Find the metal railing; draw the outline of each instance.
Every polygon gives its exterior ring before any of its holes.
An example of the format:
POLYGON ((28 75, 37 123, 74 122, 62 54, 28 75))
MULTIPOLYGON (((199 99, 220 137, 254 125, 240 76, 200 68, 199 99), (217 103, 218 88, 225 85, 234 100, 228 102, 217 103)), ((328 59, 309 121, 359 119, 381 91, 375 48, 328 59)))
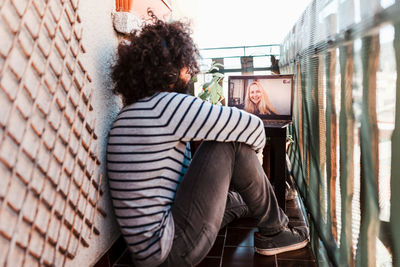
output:
POLYGON ((271 56, 278 58, 280 54, 280 48, 281 48, 279 44, 270 44, 266 45, 242 46, 227 47, 205 48, 200 49, 201 59, 200 63, 205 66, 209 66, 211 61, 218 61, 225 65, 225 68, 220 71, 223 73, 254 72, 261 71, 267 71, 271 70, 270 61, 271 56), (268 63, 261 64, 261 66, 254 66, 253 63, 254 58, 263 59, 268 61, 268 63), (245 58, 250 59, 245 62, 251 62, 250 66, 244 67, 243 59, 247 59, 245 58), (230 65, 228 61, 235 61, 237 58, 237 62, 230 65))
POLYGON ((290 156, 293 166, 293 173, 310 216, 313 248, 320 266, 400 266, 400 201, 398 193, 400 188, 400 133, 400 1, 395 1, 340 1, 314 0, 307 8, 283 43, 280 58, 281 73, 295 73, 295 114, 294 123, 290 130, 294 140, 294 145, 290 156))

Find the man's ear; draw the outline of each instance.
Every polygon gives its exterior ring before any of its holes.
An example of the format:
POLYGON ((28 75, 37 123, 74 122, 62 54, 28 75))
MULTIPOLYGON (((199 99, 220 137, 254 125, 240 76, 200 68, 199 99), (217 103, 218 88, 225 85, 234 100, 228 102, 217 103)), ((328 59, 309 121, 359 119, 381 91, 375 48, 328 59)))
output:
POLYGON ((178 80, 180 75, 180 71, 178 69, 174 68, 170 70, 166 76, 167 83, 169 84, 170 88, 173 88, 175 84, 178 80))

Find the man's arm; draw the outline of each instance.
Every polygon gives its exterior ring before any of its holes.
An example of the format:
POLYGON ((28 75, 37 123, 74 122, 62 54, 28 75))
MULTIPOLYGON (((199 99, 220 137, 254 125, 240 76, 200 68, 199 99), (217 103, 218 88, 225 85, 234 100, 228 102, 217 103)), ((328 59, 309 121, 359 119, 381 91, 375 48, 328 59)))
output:
POLYGON ((186 96, 184 101, 177 110, 175 116, 175 124, 174 134, 183 141, 202 140, 225 142, 242 142, 248 144, 257 152, 261 152, 265 144, 265 135, 263 123, 258 117, 236 108, 213 105, 198 98, 190 96, 186 96))

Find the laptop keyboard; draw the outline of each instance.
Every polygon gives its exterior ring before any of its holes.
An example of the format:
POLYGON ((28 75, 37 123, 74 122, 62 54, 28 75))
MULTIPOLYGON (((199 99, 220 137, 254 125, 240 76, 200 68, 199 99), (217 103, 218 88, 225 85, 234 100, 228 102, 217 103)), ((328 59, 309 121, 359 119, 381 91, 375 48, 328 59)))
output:
POLYGON ((286 124, 288 124, 291 122, 287 120, 263 120, 264 124, 264 126, 282 126, 286 124))

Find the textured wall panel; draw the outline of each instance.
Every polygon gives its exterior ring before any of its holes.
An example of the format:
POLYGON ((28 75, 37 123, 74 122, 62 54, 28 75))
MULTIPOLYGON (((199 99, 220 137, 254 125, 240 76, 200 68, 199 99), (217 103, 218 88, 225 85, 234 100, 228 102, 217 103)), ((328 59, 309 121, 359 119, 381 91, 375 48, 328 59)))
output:
POLYGON ((0 193, 0 266, 61 266, 76 256, 79 248, 90 246, 90 237, 101 233, 100 228, 95 226, 95 216, 105 216, 105 212, 97 206, 102 193, 99 186, 101 178, 97 170, 100 164, 97 154, 97 137, 94 133, 95 119, 91 98, 92 92, 91 79, 81 58, 86 49, 82 43, 83 33, 77 0, 6 0, 0 2, 0 193))

